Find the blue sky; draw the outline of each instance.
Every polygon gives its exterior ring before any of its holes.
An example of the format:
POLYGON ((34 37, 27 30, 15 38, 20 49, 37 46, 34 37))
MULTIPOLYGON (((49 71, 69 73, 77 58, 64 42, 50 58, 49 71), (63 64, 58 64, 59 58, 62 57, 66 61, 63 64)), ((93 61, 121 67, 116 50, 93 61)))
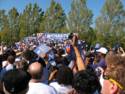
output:
MULTIPOLYGON (((26 5, 30 3, 35 4, 33 3, 37 3, 39 6, 40 7, 45 11, 50 5, 51 0, 0 0, 0 10, 3 9, 7 10, 7 11, 11 9, 12 7, 16 7, 19 12, 22 12, 26 5)), ((99 16, 100 12, 101 9, 105 1, 106 0, 88 0, 87 3, 88 8, 91 9, 94 15, 93 20, 93 24, 95 20, 95 19, 99 16)), ((72 0, 54 0, 58 2, 62 5, 62 6, 66 14, 70 11, 71 4, 72 0)), ((125 9, 125 0, 121 0, 123 3, 125 9)))

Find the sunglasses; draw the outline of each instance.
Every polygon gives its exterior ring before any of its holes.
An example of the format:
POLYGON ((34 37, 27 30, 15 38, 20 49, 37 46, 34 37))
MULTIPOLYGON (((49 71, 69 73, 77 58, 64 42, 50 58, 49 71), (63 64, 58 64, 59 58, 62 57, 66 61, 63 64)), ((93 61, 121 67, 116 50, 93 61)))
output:
POLYGON ((120 89, 124 90, 124 87, 118 82, 112 78, 105 75, 103 75, 103 78, 106 80, 108 80, 117 85, 120 89))

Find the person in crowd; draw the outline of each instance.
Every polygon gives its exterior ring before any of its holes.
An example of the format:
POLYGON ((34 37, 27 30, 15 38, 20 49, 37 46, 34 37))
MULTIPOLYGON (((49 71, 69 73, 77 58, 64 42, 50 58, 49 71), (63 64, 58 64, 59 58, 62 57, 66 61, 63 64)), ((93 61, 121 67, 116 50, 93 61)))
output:
POLYGON ((90 69, 85 69, 87 70, 82 70, 76 73, 74 77, 73 83, 73 87, 74 87, 77 93, 72 93, 75 94, 100 94, 101 86, 99 82, 98 78, 94 72, 89 70, 90 69))
POLYGON ((30 74, 22 70, 14 69, 16 70, 10 70, 6 72, 3 78, 3 89, 5 94, 26 94, 26 93, 28 89, 28 84, 30 80, 31 77, 30 74))
POLYGON ((1 81, 4 75, 7 71, 15 69, 14 68, 14 64, 15 60, 14 56, 10 55, 9 57, 8 55, 6 67, 5 65, 4 68, 3 67, 0 73, 0 79, 1 81))
POLYGON ((75 53, 76 59, 75 63, 76 61, 75 67, 76 67, 78 71, 85 70, 86 68, 85 64, 83 60, 79 50, 77 46, 78 38, 78 36, 74 35, 72 39, 72 45, 75 53))
POLYGON ((81 44, 81 42, 76 34, 71 33, 68 37, 70 38, 65 41, 66 43, 67 41, 66 46, 64 42, 60 42, 55 39, 51 39, 37 40, 28 40, 28 42, 20 42, 19 46, 21 46, 21 54, 23 51, 23 53, 22 57, 19 53, 19 57, 15 60, 17 54, 18 57, 18 53, 14 54, 16 53, 10 48, 5 49, 7 50, 2 51, 2 54, 0 59, 2 63, 0 64, 1 68, 0 77, 0 92, 1 92, 3 85, 4 87, 5 94, 59 94, 99 94, 100 92, 100 85, 101 83, 102 88, 101 90, 101 94, 125 94, 125 73, 124 75, 125 68, 124 70, 125 64, 125 54, 124 50, 120 46, 116 47, 118 49, 112 50, 114 49, 110 49, 110 54, 107 55, 108 50, 104 47, 103 46, 102 48, 100 44, 97 44, 94 49, 94 46, 93 48, 89 55, 86 54, 88 53, 82 54, 82 46, 85 47, 87 46, 81 44), (26 71, 28 70, 32 78, 30 79, 29 86, 29 90, 27 87, 27 83, 25 83, 26 85, 25 90, 21 84, 21 91, 15 83, 20 83, 22 83, 17 81, 18 79, 22 75, 23 78, 24 76, 22 73, 18 76, 20 72, 16 72, 12 73, 13 69, 17 70, 26 71), (34 44, 36 47, 42 43, 46 43, 45 44, 53 49, 44 54, 40 54, 35 53, 34 48, 34 44), (14 83, 11 79, 14 75, 16 75, 14 80, 16 81, 14 83), (14 61, 17 61, 19 62, 15 62, 16 68, 14 68, 14 61), (17 86, 17 88, 13 87, 12 88, 12 84, 17 86), (2 87, 2 82, 1 84, 2 80, 4 82, 2 87), (39 44, 35 44, 38 42, 39 40, 39 44), (96 73, 96 75, 95 76, 94 69, 96 73), (11 72, 8 74, 6 73, 11 72), (9 75, 12 74, 12 76, 9 75), (12 81, 12 83, 8 83, 11 82, 12 81), (100 80, 100 84, 99 83, 100 80))
POLYGON ((10 56, 13 56, 15 59, 16 55, 16 54, 13 49, 9 48, 5 51, 4 50, 3 57, 2 68, 5 68, 8 64, 7 58, 10 56))
POLYGON ((119 56, 121 55, 115 54, 113 53, 112 55, 111 53, 107 55, 106 58, 107 67, 105 71, 102 71, 102 78, 101 76, 102 85, 101 83, 102 87, 101 94, 125 94, 125 72, 124 74, 125 70, 125 57, 119 56))
POLYGON ((27 71, 28 67, 28 63, 24 60, 20 60, 20 61, 15 62, 16 69, 22 69, 26 71, 27 71))
POLYGON ((105 70, 107 66, 105 61, 105 57, 108 51, 105 47, 102 47, 97 50, 96 51, 96 59, 97 63, 93 65, 95 66, 93 66, 95 70, 97 67, 101 67, 105 70))
POLYGON ((73 90, 72 86, 73 74, 72 70, 69 68, 65 66, 61 66, 63 67, 60 67, 58 71, 57 70, 56 81, 51 83, 50 82, 50 86, 51 86, 55 88, 58 94, 67 94, 73 90))
POLYGON ((6 70, 6 71, 14 69, 14 67, 15 57, 11 55, 9 57, 8 55, 7 62, 8 62, 5 68, 6 70))
POLYGON ((31 79, 29 83, 29 89, 27 93, 28 94, 56 94, 56 92, 54 88, 42 83, 41 81, 43 77, 43 67, 40 63, 36 62, 35 62, 31 64, 30 65, 28 69, 29 74, 30 73, 32 78, 31 79))
POLYGON ((23 57, 27 62, 29 64, 33 63, 36 59, 36 57, 35 53, 31 50, 28 49, 23 52, 23 57))

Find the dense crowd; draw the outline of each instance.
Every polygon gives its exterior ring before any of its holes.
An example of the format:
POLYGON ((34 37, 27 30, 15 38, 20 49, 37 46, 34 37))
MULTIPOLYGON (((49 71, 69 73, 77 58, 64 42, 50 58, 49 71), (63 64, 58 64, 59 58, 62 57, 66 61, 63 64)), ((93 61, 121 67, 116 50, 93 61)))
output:
POLYGON ((56 41, 56 42, 53 40, 49 41, 45 39, 44 41, 39 39, 28 40, 27 42, 23 41, 16 43, 12 47, 8 47, 2 44, 1 43, 0 52, 0 94, 125 94, 125 53, 123 49, 120 45, 116 45, 116 46, 112 48, 102 46, 98 42, 95 46, 91 46, 89 50, 87 47, 88 47, 86 42, 78 39, 78 35, 74 34, 70 34, 68 38, 68 39, 61 41, 56 41))

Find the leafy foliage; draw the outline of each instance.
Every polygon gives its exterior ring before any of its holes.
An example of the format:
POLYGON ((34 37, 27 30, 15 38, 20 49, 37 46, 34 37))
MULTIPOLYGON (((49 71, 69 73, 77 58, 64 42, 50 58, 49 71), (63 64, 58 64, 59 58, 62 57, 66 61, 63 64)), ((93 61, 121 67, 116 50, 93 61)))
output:
POLYGON ((47 10, 45 14, 44 19, 45 19, 44 22, 45 31, 50 32, 61 32, 63 29, 63 27, 64 29, 66 24, 65 23, 66 16, 60 4, 56 2, 53 0, 51 0, 51 2, 50 6, 47 10))
POLYGON ((71 12, 70 10, 69 14, 67 18, 67 22, 69 30, 69 31, 74 32, 78 32, 76 33, 81 32, 88 32, 91 24, 92 24, 92 17, 93 15, 91 10, 87 8, 86 1, 87 0, 73 0, 71 6, 71 12))
POLYGON ((106 0, 106 1, 102 9, 101 14, 97 19, 96 22, 96 28, 98 32, 97 35, 98 41, 102 42, 104 44, 112 46, 113 45, 116 43, 122 43, 122 45, 125 38, 124 35, 125 37, 125 10, 124 10, 122 2, 119 0, 106 0))
POLYGON ((120 43, 123 46, 125 47, 125 11, 122 4, 121 0, 105 0, 105 4, 104 4, 99 17, 97 17, 96 21, 95 28, 91 28, 93 14, 91 10, 87 7, 87 0, 72 0, 71 9, 69 13, 67 14, 66 15, 61 5, 57 2, 53 0, 51 0, 50 7, 45 11, 44 11, 36 4, 29 4, 27 5, 22 13, 19 13, 16 8, 14 8, 10 9, 7 13, 5 10, 0 10, 0 41, 6 42, 9 45, 22 39, 27 36, 38 33, 39 32, 56 32, 60 33, 65 32, 72 32, 79 33, 80 38, 84 40, 90 45, 94 44, 97 42, 102 43, 100 44, 108 46, 112 46, 116 43, 120 43))

